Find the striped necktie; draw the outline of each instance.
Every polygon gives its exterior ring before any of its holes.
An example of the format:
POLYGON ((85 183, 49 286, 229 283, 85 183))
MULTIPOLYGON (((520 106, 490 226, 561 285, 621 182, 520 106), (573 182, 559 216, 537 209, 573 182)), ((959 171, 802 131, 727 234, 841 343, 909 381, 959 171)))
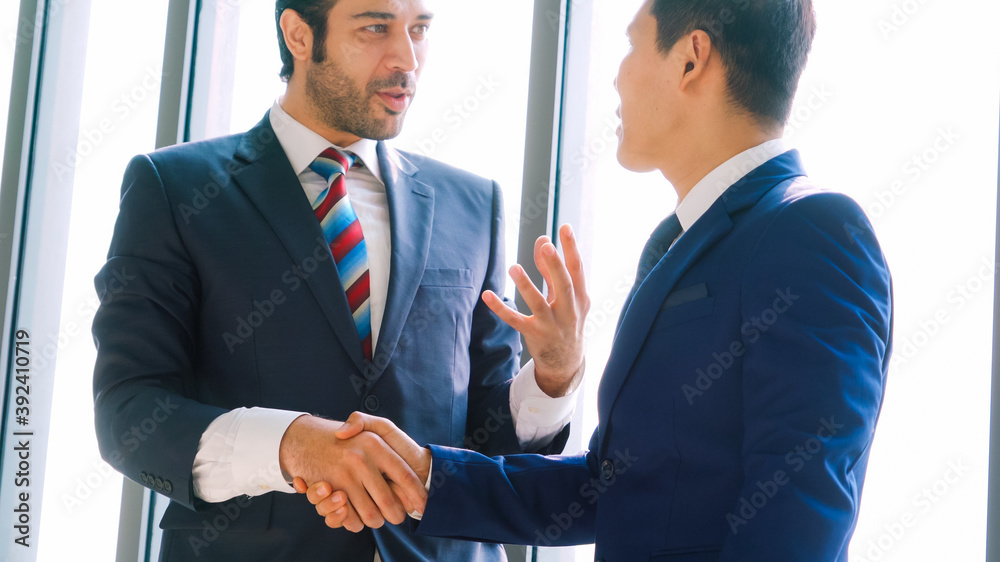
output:
POLYGON ((310 165, 311 169, 327 180, 328 188, 322 192, 313 205, 314 212, 321 225, 325 239, 329 245, 335 263, 367 358, 372 360, 372 335, 371 330, 369 264, 366 246, 361 225, 347 195, 346 182, 346 171, 355 165, 356 159, 353 154, 333 148, 328 148, 310 165))

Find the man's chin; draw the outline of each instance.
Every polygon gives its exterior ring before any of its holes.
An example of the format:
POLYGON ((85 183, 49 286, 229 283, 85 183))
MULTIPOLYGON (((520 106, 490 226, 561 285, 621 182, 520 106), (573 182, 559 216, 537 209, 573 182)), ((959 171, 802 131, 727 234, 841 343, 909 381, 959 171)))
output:
POLYGON ((378 127, 369 127, 365 130, 357 131, 352 133, 362 138, 379 141, 392 139, 397 137, 401 134, 403 123, 401 118, 397 119, 381 120, 378 127))
POLYGON ((651 171, 656 168, 626 149, 620 140, 616 156, 620 165, 627 170, 633 172, 642 173, 651 171))

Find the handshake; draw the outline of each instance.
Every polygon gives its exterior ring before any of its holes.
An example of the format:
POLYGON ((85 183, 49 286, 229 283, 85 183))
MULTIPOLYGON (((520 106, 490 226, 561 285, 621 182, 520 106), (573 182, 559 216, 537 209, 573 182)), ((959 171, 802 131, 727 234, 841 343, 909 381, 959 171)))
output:
MULTIPOLYGON (((299 417, 289 427, 281 441, 279 457, 282 471, 294 477, 293 485, 298 493, 305 493, 329 527, 359 532, 366 527, 379 528, 386 522, 401 524, 408 514, 423 514, 427 499, 427 482, 431 465, 431 451, 418 445, 389 420, 355 412, 344 424, 310 416, 299 417)), ((539 237, 534 248, 534 262, 550 291, 543 295, 520 265, 510 268, 511 277, 532 313, 527 316, 507 307, 502 298, 490 291, 483 293, 483 300, 490 310, 524 337, 526 347, 534 359, 534 377, 539 389, 550 397, 567 396, 580 384, 584 370, 584 325, 590 305, 579 248, 571 227, 564 225, 559 234, 565 253, 565 263, 548 237, 539 237)))
POLYGON ((341 425, 337 422, 304 415, 293 422, 282 440, 280 456, 283 471, 294 476, 293 486, 298 493, 304 493, 330 528, 343 528, 356 533, 367 527, 379 528, 387 521, 393 524, 401 524, 408 514, 419 516, 426 506, 427 492, 425 485, 431 468, 431 452, 417 444, 389 420, 355 412, 341 425))

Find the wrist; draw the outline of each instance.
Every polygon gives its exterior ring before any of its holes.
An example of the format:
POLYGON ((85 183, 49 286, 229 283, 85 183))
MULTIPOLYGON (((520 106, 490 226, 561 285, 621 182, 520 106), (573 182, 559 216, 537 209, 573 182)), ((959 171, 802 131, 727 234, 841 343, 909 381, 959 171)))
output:
POLYGON ((288 427, 282 437, 279 446, 279 465, 283 474, 293 477, 298 476, 304 476, 303 466, 304 460, 303 451, 308 450, 308 442, 313 432, 322 428, 322 422, 327 421, 310 415, 304 414, 295 419, 288 427))
POLYGON ((551 398, 559 398, 567 396, 576 390, 581 382, 585 364, 585 358, 573 369, 560 372, 554 372, 546 369, 544 366, 540 366, 536 360, 535 367, 535 381, 541 391, 551 398))

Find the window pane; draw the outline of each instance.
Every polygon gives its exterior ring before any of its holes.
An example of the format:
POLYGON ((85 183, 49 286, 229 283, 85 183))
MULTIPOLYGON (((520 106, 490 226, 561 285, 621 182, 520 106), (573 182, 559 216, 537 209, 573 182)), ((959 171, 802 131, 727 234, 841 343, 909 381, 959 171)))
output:
MULTIPOLYGON (((799 149, 814 183, 852 196, 867 210, 875 226, 895 280, 895 351, 886 398, 870 460, 860 521, 852 544, 851 561, 974 560, 984 557, 987 477, 997 159, 998 91, 1000 87, 1000 44, 989 26, 1000 14, 1000 6, 967 0, 944 3, 844 0, 816 0, 819 31, 786 134, 786 144, 799 149), (960 29, 963 47, 977 56, 961 58, 943 44, 960 29)), ((589 64, 587 134, 584 149, 569 158, 578 165, 563 173, 584 174, 586 212, 579 237, 588 255, 592 307, 588 323, 588 396, 594 397, 609 351, 618 314, 634 278, 640 252, 652 229, 676 206, 676 195, 661 175, 626 173, 616 161, 615 110, 620 102, 611 84, 627 47, 624 30, 643 1, 594 2, 590 60, 569 60, 569 64, 589 64)), ((585 435, 597 424, 596 399, 585 400, 585 435)), ((592 548, 579 548, 577 560, 592 560, 592 548)))
MULTIPOLYGON (((498 181, 504 189, 507 224, 507 245, 508 263, 513 263, 516 257, 522 174, 533 3, 529 0, 518 0, 501 3, 471 3, 459 0, 434 0, 435 19, 431 33, 432 48, 402 135, 389 143, 398 148, 426 155, 498 181), (503 37, 504 41, 489 41, 485 37, 503 37)), ((273 0, 244 0, 239 7, 239 28, 231 109, 224 107, 213 108, 209 113, 232 112, 230 129, 213 133, 220 134, 247 130, 259 120, 285 87, 277 77, 280 66, 275 29, 273 0)), ((508 294, 513 296, 513 283, 508 283, 508 294)))
POLYGON ((31 29, 31 19, 23 23, 18 19, 20 2, 13 0, 9 0, 0 5, 0 37, 2 37, 2 47, 0 47, 0 167, 2 163, 6 140, 6 130, 15 48, 18 41, 27 41, 31 38, 26 32, 31 29), (23 28, 24 32, 19 34, 23 28))
POLYGON ((73 174, 75 179, 60 333, 49 336, 36 362, 56 360, 56 369, 40 534, 39 561, 79 560, 82 547, 91 560, 114 560, 121 496, 122 477, 100 458, 96 442, 92 395, 92 376, 96 353, 90 331, 97 300, 92 280, 105 261, 118 208, 121 180, 128 160, 137 153, 153 151, 154 145, 166 17, 167 0, 147 0, 141 3, 127 0, 94 0, 92 8, 77 154, 67 154, 64 160, 51 163, 54 173, 73 174))

